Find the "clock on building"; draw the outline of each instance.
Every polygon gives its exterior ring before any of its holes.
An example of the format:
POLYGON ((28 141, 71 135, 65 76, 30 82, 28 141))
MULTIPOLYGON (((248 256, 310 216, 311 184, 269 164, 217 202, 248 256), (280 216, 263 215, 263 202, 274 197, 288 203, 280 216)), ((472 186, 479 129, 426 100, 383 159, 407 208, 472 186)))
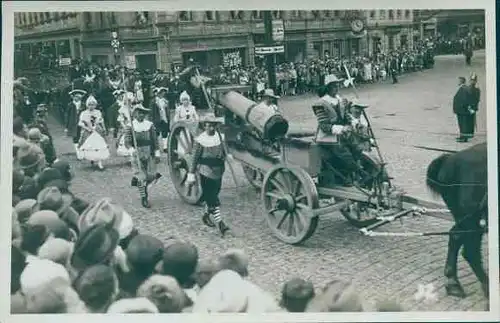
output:
POLYGON ((364 28, 364 23, 363 21, 359 19, 356 19, 351 22, 351 28, 353 32, 358 33, 362 32, 364 28))

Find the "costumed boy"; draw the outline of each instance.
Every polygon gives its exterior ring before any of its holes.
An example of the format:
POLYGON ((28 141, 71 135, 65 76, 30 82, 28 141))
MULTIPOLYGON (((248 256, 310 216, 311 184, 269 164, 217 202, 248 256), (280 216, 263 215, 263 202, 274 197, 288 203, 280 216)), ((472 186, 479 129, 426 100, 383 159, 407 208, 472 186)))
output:
POLYGON ((79 149, 79 142, 81 129, 78 125, 79 121, 80 113, 85 110, 85 106, 82 101, 83 97, 88 93, 85 91, 80 89, 76 89, 69 92, 70 97, 71 95, 72 101, 68 105, 65 114, 65 132, 73 138, 73 142, 76 152, 77 159, 81 161, 82 157, 79 149))
POLYGON ((159 160, 160 154, 159 147, 156 134, 156 130, 153 123, 146 119, 146 115, 150 110, 145 108, 142 104, 138 103, 134 105, 133 113, 134 117, 131 123, 126 129, 125 136, 125 147, 130 148, 135 147, 135 154, 134 159, 135 163, 135 174, 131 181, 131 185, 137 187, 140 194, 142 207, 150 208, 148 192, 147 188, 153 181, 157 181, 161 176, 156 170, 156 164, 159 160))
POLYGON ((225 169, 225 162, 227 155, 222 136, 216 128, 217 124, 223 122, 223 118, 218 118, 212 113, 208 113, 200 118, 200 123, 204 124, 205 130, 195 139, 193 159, 186 181, 187 185, 192 185, 196 182, 195 172, 198 171, 200 175, 200 184, 203 192, 202 199, 206 204, 206 211, 202 217, 203 223, 211 228, 217 226, 223 238, 229 228, 221 218, 219 194, 221 189, 223 176, 225 169))

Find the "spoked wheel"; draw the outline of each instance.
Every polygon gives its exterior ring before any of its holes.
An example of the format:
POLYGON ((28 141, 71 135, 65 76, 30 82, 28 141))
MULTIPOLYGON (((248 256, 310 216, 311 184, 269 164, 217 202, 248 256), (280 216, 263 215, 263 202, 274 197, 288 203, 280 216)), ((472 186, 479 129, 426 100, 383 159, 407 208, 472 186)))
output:
MULTIPOLYGON (((354 226, 360 228, 370 225, 378 221, 377 218, 381 213, 372 205, 367 203, 355 201, 351 201, 352 203, 345 208, 340 210, 343 216, 354 226)), ((390 182, 389 177, 385 169, 378 171, 381 169, 379 163, 370 156, 366 154, 363 154, 360 161, 364 170, 371 174, 378 174, 367 182, 362 187, 368 190, 381 187, 382 182, 390 182)))
POLYGON ((198 174, 196 174, 197 179, 195 183, 190 186, 186 184, 187 176, 189 168, 192 162, 192 157, 194 138, 193 132, 195 128, 195 126, 182 123, 177 123, 172 128, 168 138, 168 163, 170 176, 176 190, 182 199, 187 203, 195 205, 199 203, 202 195, 202 191, 198 174))
POLYGON ((262 173, 258 170, 246 165, 242 165, 243 170, 246 177, 250 184, 254 187, 258 189, 261 189, 264 178, 264 174, 262 173))
POLYGON ((317 191, 314 183, 310 176, 302 169, 297 167, 289 167, 282 165, 276 165, 267 173, 264 179, 262 189, 262 198, 267 217, 268 224, 276 237, 280 240, 286 243, 295 245, 303 242, 313 235, 318 225, 318 216, 314 216, 314 210, 318 208, 319 204, 317 191))

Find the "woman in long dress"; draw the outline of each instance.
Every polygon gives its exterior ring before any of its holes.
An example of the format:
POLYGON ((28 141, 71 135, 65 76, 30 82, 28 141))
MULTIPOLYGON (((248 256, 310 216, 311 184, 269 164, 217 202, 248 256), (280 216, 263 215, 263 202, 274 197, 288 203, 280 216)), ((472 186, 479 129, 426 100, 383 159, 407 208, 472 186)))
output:
POLYGON ((102 161, 109 158, 110 154, 107 143, 104 138, 106 131, 101 111, 97 110, 97 101, 93 96, 89 96, 86 102, 87 109, 83 111, 80 115, 78 126, 82 129, 79 145, 79 150, 83 159, 91 161, 92 166, 96 162, 99 169, 102 170, 104 169, 102 161))
POLYGON ((121 91, 117 98, 117 103, 119 106, 117 119, 119 127, 118 132, 117 155, 123 157, 130 157, 131 162, 133 165, 133 148, 127 148, 125 144, 125 131, 130 125, 132 119, 130 115, 130 111, 129 107, 134 98, 134 94, 130 92, 121 91))
MULTIPOLYGON (((195 136, 199 119, 198 114, 194 105, 192 105, 190 95, 185 91, 183 91, 180 96, 180 100, 181 104, 176 108, 175 113, 173 120, 173 125, 177 122, 182 122, 193 125, 189 128, 195 136)), ((188 146, 190 140, 187 133, 182 133, 179 139, 179 144, 177 148, 177 154, 184 154, 185 150, 188 146)))

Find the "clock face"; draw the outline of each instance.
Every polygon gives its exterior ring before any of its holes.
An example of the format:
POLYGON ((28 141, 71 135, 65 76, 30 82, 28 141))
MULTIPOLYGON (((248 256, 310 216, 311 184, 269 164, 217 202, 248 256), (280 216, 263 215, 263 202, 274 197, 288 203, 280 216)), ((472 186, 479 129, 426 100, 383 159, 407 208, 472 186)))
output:
POLYGON ((352 21, 351 26, 352 30, 355 32, 359 32, 363 30, 364 26, 364 24, 362 20, 357 19, 357 20, 352 21))

